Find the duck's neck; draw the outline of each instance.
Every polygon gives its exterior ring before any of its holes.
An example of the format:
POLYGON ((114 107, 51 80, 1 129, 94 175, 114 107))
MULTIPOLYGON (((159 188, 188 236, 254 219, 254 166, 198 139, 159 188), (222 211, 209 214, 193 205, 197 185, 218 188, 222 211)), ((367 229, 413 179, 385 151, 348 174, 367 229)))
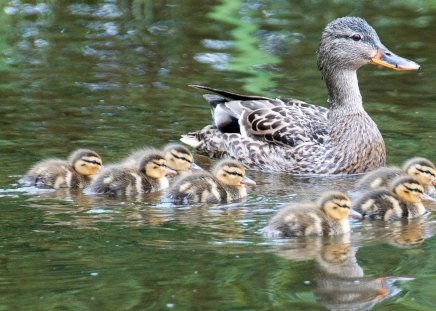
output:
POLYGON ((330 110, 338 112, 342 115, 349 115, 362 113, 364 111, 362 103, 362 97, 359 90, 357 75, 356 70, 337 70, 324 72, 323 74, 328 90, 328 101, 330 110))

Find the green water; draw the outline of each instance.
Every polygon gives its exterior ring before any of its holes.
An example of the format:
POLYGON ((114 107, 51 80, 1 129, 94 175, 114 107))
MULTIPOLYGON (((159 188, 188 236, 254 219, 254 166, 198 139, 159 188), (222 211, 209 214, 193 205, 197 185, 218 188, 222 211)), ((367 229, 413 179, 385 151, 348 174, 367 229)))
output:
MULTIPOLYGON (((352 15, 364 17, 375 27, 383 43, 394 52, 422 64, 421 72, 401 73, 368 66, 359 71, 359 80, 365 106, 380 128, 387 146, 389 164, 399 164, 410 156, 420 155, 434 159, 435 115, 434 111, 436 68, 434 53, 436 10, 435 1, 280 1, 275 0, 159 1, 146 0, 44 1, 15 0, 0 2, 0 251, 0 310, 348 310, 353 309, 396 310, 433 310, 436 306, 436 246, 434 213, 412 223, 387 225, 375 222, 353 222, 351 236, 334 239, 272 240, 263 238, 260 232, 274 212, 291 202, 315 198, 320 191, 333 188, 345 191, 351 187, 356 178, 307 178, 248 171, 249 176, 259 182, 245 201, 227 205, 173 207, 159 202, 157 195, 144 199, 110 199, 65 191, 38 191, 21 188, 16 182, 34 162, 47 157, 66 157, 74 148, 85 147, 97 150, 106 163, 115 162, 132 150, 147 145, 158 147, 177 140, 181 135, 210 123, 210 112, 199 91, 188 88, 188 83, 198 83, 243 93, 297 98, 322 105, 326 104, 326 89, 316 66, 315 53, 321 31, 328 22, 339 16, 352 15)), ((207 158, 196 154, 196 161, 207 168, 212 162, 207 158)))

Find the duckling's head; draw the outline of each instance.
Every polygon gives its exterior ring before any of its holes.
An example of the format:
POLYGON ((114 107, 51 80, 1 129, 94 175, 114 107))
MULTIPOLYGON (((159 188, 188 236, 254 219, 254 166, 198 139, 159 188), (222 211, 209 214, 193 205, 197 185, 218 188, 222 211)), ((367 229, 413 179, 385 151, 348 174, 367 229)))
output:
POLYGON ((330 71, 341 70, 357 70, 362 66, 369 63, 386 67, 397 70, 415 70, 419 69, 419 65, 413 62, 398 56, 387 49, 381 42, 376 32, 364 19, 356 17, 343 17, 332 21, 327 25, 322 34, 318 52, 318 68, 322 71, 324 76, 330 71))
POLYGON ((80 174, 86 176, 92 176, 98 173, 102 167, 102 160, 98 153, 94 151, 87 149, 79 149, 70 154, 69 160, 74 169, 80 174))
POLYGON ((327 215, 336 220, 342 220, 348 217, 351 211, 351 201, 346 194, 339 192, 333 191, 331 192, 327 192, 323 194, 320 198, 318 202, 319 205, 324 211, 327 215))
POLYGON ((149 178, 159 179, 169 175, 174 175, 177 173, 173 170, 167 167, 167 163, 164 156, 158 153, 149 153, 144 156, 141 160, 139 166, 140 170, 144 172, 146 176, 151 177, 149 178))
POLYGON ((169 144, 164 148, 163 152, 168 166, 172 169, 176 171, 187 171, 192 168, 199 168, 193 161, 193 157, 189 149, 179 144, 169 144))
POLYGON ((423 186, 432 185, 436 186, 436 168, 434 164, 429 160, 425 158, 417 157, 413 157, 415 158, 410 159, 403 164, 403 168, 406 173, 420 182, 423 186))
POLYGON ((243 165, 237 161, 233 160, 224 160, 218 163, 217 163, 213 170, 213 175, 221 182, 226 185, 231 186, 241 186, 246 184, 249 185, 255 185, 255 182, 249 178, 245 176, 245 169, 243 165))
POLYGON ((415 179, 408 176, 400 176, 392 181, 391 186, 393 192, 401 199, 408 202, 413 203, 418 203, 422 201, 424 197, 424 187, 415 179))

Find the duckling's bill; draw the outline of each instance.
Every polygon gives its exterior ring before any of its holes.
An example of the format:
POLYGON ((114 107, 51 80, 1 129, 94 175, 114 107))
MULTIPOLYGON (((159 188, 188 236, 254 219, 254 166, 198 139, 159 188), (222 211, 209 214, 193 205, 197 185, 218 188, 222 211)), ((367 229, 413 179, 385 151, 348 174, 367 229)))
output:
POLYGON ((166 171, 165 176, 173 176, 177 175, 177 171, 174 170, 168 167, 166 167, 166 171))
POLYGON ((244 176, 242 180, 241 179, 241 184, 244 184, 250 186, 255 186, 256 184, 257 183, 253 180, 245 176, 244 176))
POLYGON ((436 202, 436 198, 433 197, 425 193, 424 193, 422 197, 422 200, 426 202, 436 202))
POLYGON ((203 168, 196 164, 197 163, 192 162, 190 168, 191 170, 198 171, 203 171, 203 168))
POLYGON ((390 51, 385 47, 380 47, 375 56, 370 60, 370 64, 383 66, 392 69, 399 71, 419 70, 421 66, 414 62, 407 59, 401 57, 395 54, 390 51))

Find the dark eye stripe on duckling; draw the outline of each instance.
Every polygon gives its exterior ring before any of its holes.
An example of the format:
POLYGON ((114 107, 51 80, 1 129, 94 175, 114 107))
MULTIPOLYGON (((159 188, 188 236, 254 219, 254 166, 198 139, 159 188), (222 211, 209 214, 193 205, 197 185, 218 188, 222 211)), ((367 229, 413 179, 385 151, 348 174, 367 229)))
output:
POLYGON ((182 156, 178 156, 171 152, 171 155, 177 159, 187 161, 185 162, 192 163, 192 161, 187 158, 186 158, 182 156))
POLYGON ((161 167, 165 167, 166 169, 167 165, 164 163, 157 163, 154 161, 151 162, 156 165, 161 167))
POLYGON ((429 170, 424 170, 417 168, 416 169, 416 170, 422 173, 432 175, 430 176, 436 177, 436 175, 429 170))
POLYGON ((92 164, 96 164, 100 166, 102 165, 101 162, 100 162, 96 160, 81 159, 82 161, 88 163, 92 164))
POLYGON ((422 194, 423 192, 423 191, 417 188, 412 188, 405 185, 403 186, 408 190, 412 192, 417 192, 422 194))
POLYGON ((230 171, 224 170, 224 172, 230 175, 238 176, 243 177, 243 174, 233 171, 230 171))

